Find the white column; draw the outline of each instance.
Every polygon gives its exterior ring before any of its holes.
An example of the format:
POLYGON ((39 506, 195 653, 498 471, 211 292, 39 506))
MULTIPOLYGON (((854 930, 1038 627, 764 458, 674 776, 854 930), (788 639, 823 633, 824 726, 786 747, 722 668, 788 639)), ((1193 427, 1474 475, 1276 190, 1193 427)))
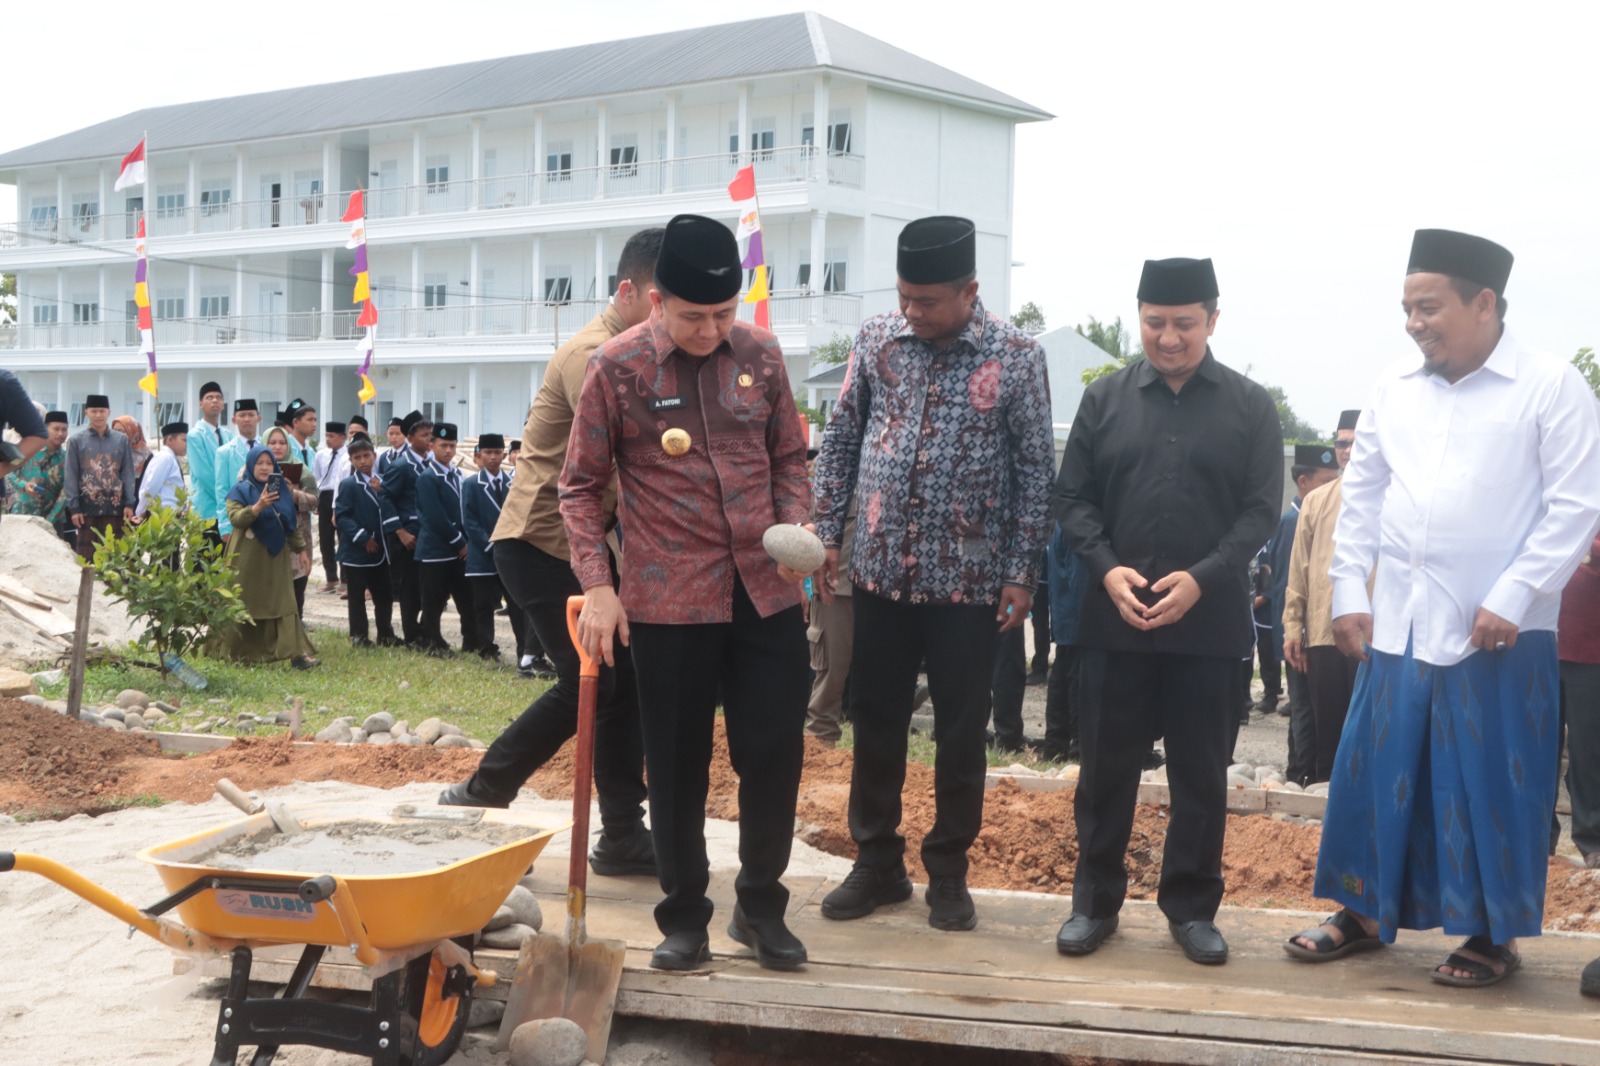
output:
POLYGON ((318 408, 319 416, 319 426, 326 423, 329 419, 340 420, 332 411, 333 395, 332 389, 333 375, 332 366, 324 365, 320 371, 318 408))
POLYGON ((826 157, 829 144, 828 130, 829 122, 829 76, 824 73, 814 74, 813 97, 813 142, 815 149, 810 176, 814 179, 826 176, 826 157))
MULTIPOLYGON (((244 307, 244 258, 236 255, 234 267, 235 271, 234 282, 234 287, 230 317, 236 322, 245 314, 244 307)), ((253 339, 242 332, 235 332, 234 337, 235 343, 253 339)))
POLYGON ((609 152, 608 118, 605 101, 597 101, 596 108, 597 115, 596 124, 597 152, 596 157, 597 168, 596 198, 603 198, 607 195, 609 152))
POLYGON ((544 301, 544 283, 542 267, 542 235, 535 233, 531 240, 531 255, 530 268, 532 276, 532 298, 535 308, 533 332, 538 332, 539 306, 544 301))
POLYGON ((676 171, 675 167, 677 135, 677 106, 680 94, 674 92, 666 94, 666 135, 662 166, 662 192, 672 192, 675 186, 676 171))
POLYGON ((738 163, 741 168, 749 162, 749 102, 750 88, 748 83, 741 83, 738 88, 738 136, 737 150, 738 163))
POLYGON ((826 249, 825 242, 827 211, 813 210, 811 218, 810 249, 810 264, 809 287, 813 293, 821 293, 823 289, 823 272, 826 249))
POLYGON ((98 339, 96 343, 100 345, 106 344, 108 339, 107 332, 107 302, 108 298, 107 283, 107 272, 105 266, 100 266, 97 270, 97 296, 100 324, 97 328, 98 339))
MULTIPOLYGON (((239 399, 244 398, 244 377, 242 369, 236 369, 232 397, 235 402, 239 399)), ((231 404, 220 417, 220 421, 230 424, 232 408, 231 404)))
MULTIPOLYGON (((325 135, 322 140, 322 168, 321 175, 323 195, 318 206, 317 220, 321 222, 330 221, 326 208, 329 203, 337 205, 339 187, 333 183, 334 157, 331 136, 325 135)), ((342 212, 336 205, 332 216, 336 218, 342 212)), ((323 307, 326 311, 326 302, 323 307)))
POLYGON ((608 274, 605 257, 605 238, 603 230, 596 230, 594 237, 594 272, 595 282, 594 286, 595 298, 599 300, 606 300, 611 294, 607 290, 608 274))
POLYGON ((56 291, 55 300, 57 325, 53 331, 52 346, 59 345, 67 333, 65 327, 72 322, 71 308, 67 301, 66 272, 65 267, 58 267, 55 272, 56 282, 56 291))
POLYGON ((469 182, 468 209, 473 210, 478 208, 481 199, 480 188, 482 150, 481 145, 482 123, 481 117, 474 116, 470 121, 471 142, 468 175, 469 182))
MULTIPOLYGON (((106 166, 102 165, 98 168, 97 183, 97 200, 99 204, 100 217, 97 221, 98 231, 95 235, 98 240, 106 240, 114 235, 104 222, 110 210, 109 200, 111 192, 111 184, 106 166)), ((114 236, 122 236, 119 232, 114 236)), ((19 207, 21 202, 19 197, 19 207)), ((104 304, 102 299, 102 309, 104 304)))
POLYGON ((530 190, 528 200, 530 204, 537 203, 542 199, 546 158, 544 139, 544 131, 543 112, 536 111, 533 116, 533 147, 532 186, 530 190))
POLYGON ((185 209, 186 224, 184 228, 187 232, 196 232, 198 228, 198 166, 195 153, 191 152, 187 154, 185 209))
POLYGON ((469 367, 467 386, 468 396, 466 425, 462 427, 462 435, 481 436, 479 400, 480 393, 479 380, 479 363, 473 362, 469 367))
POLYGON ((56 405, 57 409, 70 412, 72 399, 68 394, 69 382, 66 370, 62 370, 57 372, 57 398, 56 405))
POLYGON ((472 238, 469 242, 469 261, 467 293, 468 306, 467 319, 467 331, 469 335, 474 335, 482 331, 482 317, 485 304, 481 295, 481 268, 480 247, 481 241, 477 238, 472 238))
POLYGON ((201 419, 197 410, 196 381, 196 372, 191 369, 186 372, 185 377, 184 395, 181 420, 191 425, 195 424, 201 419))
POLYGON ((197 281, 197 266, 191 262, 187 268, 186 289, 184 317, 189 320, 186 327, 188 342, 193 343, 196 338, 197 327, 194 320, 199 316, 197 281))
MULTIPOLYGON (((243 203, 250 199, 245 192, 246 169, 245 150, 242 146, 236 148, 234 153, 235 165, 234 187, 232 191, 232 224, 235 229, 243 228, 246 224, 246 213, 243 203)), ((235 314, 241 309, 236 309, 235 314)))
MULTIPOLYGON (((414 242, 411 246, 411 267, 410 294, 405 302, 408 309, 419 308, 425 305, 422 298, 421 247, 414 242)), ((408 311, 406 334, 411 335, 420 321, 419 315, 408 311)))
POLYGON ((421 208, 422 187, 424 179, 424 135, 421 127, 415 127, 413 131, 413 170, 411 182, 412 189, 408 199, 407 213, 418 213, 421 208))
POLYGON ((57 233, 64 236, 69 232, 68 228, 71 217, 66 186, 66 177, 64 169, 58 168, 56 175, 56 194, 58 211, 57 218, 57 233))
POLYGON ((420 410, 421 400, 421 375, 420 368, 416 365, 411 365, 409 373, 409 385, 410 399, 407 411, 420 410))
POLYGON ((333 305, 334 267, 334 250, 325 248, 321 254, 321 279, 319 329, 319 339, 328 340, 333 338, 332 309, 333 305))

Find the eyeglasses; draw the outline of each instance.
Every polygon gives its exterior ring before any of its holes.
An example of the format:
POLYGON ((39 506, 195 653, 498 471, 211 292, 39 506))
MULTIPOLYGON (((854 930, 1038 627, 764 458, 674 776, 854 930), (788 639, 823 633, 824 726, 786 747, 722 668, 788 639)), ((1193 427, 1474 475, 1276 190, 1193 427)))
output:
POLYGON ((1338 450, 1347 450, 1353 448, 1353 440, 1349 441, 1335 441, 1333 447, 1338 450))

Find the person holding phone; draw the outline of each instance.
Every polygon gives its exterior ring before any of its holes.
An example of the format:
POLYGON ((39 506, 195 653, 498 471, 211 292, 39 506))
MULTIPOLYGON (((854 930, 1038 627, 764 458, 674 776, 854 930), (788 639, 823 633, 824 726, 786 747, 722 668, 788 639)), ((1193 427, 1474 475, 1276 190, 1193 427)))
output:
POLYGON ((317 503, 316 482, 308 467, 294 458, 294 442, 285 427, 276 426, 267 434, 266 443, 280 467, 274 475, 274 491, 279 495, 286 495, 292 500, 298 517, 296 528, 305 541, 304 549, 296 552, 292 558, 292 570, 297 613, 303 620, 305 592, 312 569, 311 544, 314 527, 313 513, 317 503), (299 471, 299 482, 290 481, 284 466, 299 471))
POLYGON ((236 571, 250 620, 214 631, 206 649, 209 655, 243 661, 290 661, 292 668, 304 670, 320 665, 295 607, 291 554, 305 551, 307 543, 299 528, 299 515, 271 449, 259 444, 248 452, 243 476, 229 491, 225 500, 228 519, 232 527, 225 556, 236 571))

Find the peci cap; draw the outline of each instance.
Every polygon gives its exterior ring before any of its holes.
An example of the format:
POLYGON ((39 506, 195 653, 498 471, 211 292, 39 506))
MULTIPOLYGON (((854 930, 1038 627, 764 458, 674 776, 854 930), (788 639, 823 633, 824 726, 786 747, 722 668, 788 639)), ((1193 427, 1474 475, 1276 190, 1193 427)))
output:
POLYGON ((367 419, 362 415, 359 414, 351 417, 348 421, 348 426, 352 428, 359 426, 363 429, 370 428, 367 419))
POLYGON ((1342 411, 1339 416, 1336 430, 1340 430, 1355 429, 1361 413, 1360 409, 1351 409, 1342 411))
POLYGON ((420 428, 424 426, 432 427, 433 423, 429 420, 418 410, 414 410, 401 419, 400 426, 405 436, 409 437, 420 428))
POLYGON ((655 277, 660 286, 674 296, 699 305, 721 304, 736 297, 744 280, 737 240, 732 232, 720 222, 699 215, 681 214, 672 218, 666 226, 655 268, 655 277))
POLYGON ((101 394, 89 394, 86 398, 85 409, 96 408, 110 409, 109 396, 101 394))
POLYGON ((163 426, 161 430, 161 434, 163 438, 176 435, 187 434, 189 430, 188 424, 180 421, 169 423, 163 426))
POLYGON ((1161 306, 1183 306, 1215 300, 1219 294, 1212 259, 1176 258, 1145 261, 1137 294, 1137 302, 1161 306))
POLYGON ((45 414, 44 419, 46 424, 56 423, 69 424, 69 419, 67 413, 62 411, 50 411, 45 414))
POLYGON ((964 279, 975 272, 975 227, 969 219, 954 216, 931 216, 910 222, 900 232, 897 247, 897 275, 903 280, 912 284, 939 284, 964 279))
POLYGON ((505 446, 505 439, 503 435, 498 433, 484 433, 479 436, 477 446, 480 450, 487 449, 497 449, 504 450, 505 446))
POLYGON ((322 427, 324 434, 333 433, 342 435, 346 433, 346 424, 341 422, 326 422, 322 427))
POLYGON ((213 393, 222 394, 223 390, 219 383, 212 381, 208 381, 200 387, 199 394, 199 398, 203 399, 207 396, 213 393))
POLYGON ((397 416, 390 419, 388 425, 390 427, 398 427, 404 429, 404 418, 397 416))
POLYGON ((258 412, 258 406, 255 399, 237 399, 234 405, 234 413, 247 412, 258 412))
POLYGON ((1408 274, 1423 272, 1441 274, 1469 281, 1490 289, 1502 297, 1515 258, 1510 251, 1493 241, 1461 232, 1439 229, 1420 229, 1415 232, 1407 270, 1408 274))
POLYGON ((1322 469, 1339 469, 1333 448, 1329 445, 1321 444, 1296 444, 1294 451, 1294 465, 1322 469))
POLYGON ((438 441, 455 442, 459 441, 458 427, 454 423, 440 422, 433 425, 433 440, 438 441))

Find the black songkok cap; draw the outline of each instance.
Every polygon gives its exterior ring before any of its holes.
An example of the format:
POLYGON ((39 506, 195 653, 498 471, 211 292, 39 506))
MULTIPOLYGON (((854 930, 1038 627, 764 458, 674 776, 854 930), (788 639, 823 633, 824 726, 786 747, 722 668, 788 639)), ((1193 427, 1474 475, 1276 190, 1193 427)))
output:
POLYGON ((458 427, 454 423, 442 422, 433 425, 433 440, 438 441, 445 441, 450 442, 459 441, 458 427))
POLYGON ((399 427, 404 429, 404 418, 397 416, 391 418, 388 424, 391 427, 399 427))
POLYGON ((1332 445, 1316 444, 1296 444, 1294 454, 1294 465, 1313 468, 1338 470, 1338 466, 1332 445))
POLYGON ((363 415, 358 414, 349 418, 348 425, 353 428, 358 425, 364 429, 370 428, 368 422, 363 415))
POLYGON ((46 424, 57 423, 67 424, 69 421, 68 415, 62 411, 50 411, 45 414, 44 420, 46 424))
POLYGON ((505 440, 503 435, 498 433, 484 433, 479 436, 477 444, 478 449, 499 449, 503 450, 505 447, 505 440))
POLYGON ((933 216, 912 221, 903 228, 898 238, 897 271, 899 278, 911 284, 940 284, 964 279, 975 272, 975 227, 969 219, 953 216, 933 216))
POLYGON ((302 413, 308 410, 314 411, 316 409, 311 407, 302 399, 297 397, 289 404, 284 413, 285 417, 291 422, 302 413))
POLYGON ((341 422, 326 422, 322 427, 324 434, 333 433, 344 435, 346 432, 346 424, 341 422))
POLYGON ((741 288, 743 276, 738 243, 730 230, 723 224, 702 216, 683 214, 674 217, 667 224, 655 268, 655 278, 667 292, 690 303, 702 305, 721 304, 735 297, 741 288))
POLYGON ((1514 258, 1510 251, 1498 244, 1483 238, 1459 232, 1439 229, 1418 229, 1414 236, 1407 273, 1429 272, 1459 278, 1486 287, 1503 296, 1514 258))
POLYGON ((1340 414, 1337 426, 1337 430, 1355 429, 1361 412, 1358 408, 1351 410, 1344 410, 1340 414))
POLYGON ((110 408, 109 396, 101 394, 89 394, 86 399, 85 408, 110 408))
POLYGON ((222 393, 223 390, 219 383, 213 381, 209 381, 202 385, 199 391, 199 396, 202 400, 208 395, 212 393, 222 393))
POLYGON ((234 405, 234 412, 237 413, 248 411, 255 412, 259 410, 255 399, 237 399, 234 405))
POLYGON ((521 445, 521 439, 514 439, 508 443, 508 451, 514 452, 519 450, 521 445))
POLYGON ((412 435, 420 425, 432 423, 419 411, 415 410, 406 415, 400 423, 403 433, 408 437, 412 435))
POLYGON ((161 434, 163 438, 170 436, 188 433, 189 429, 188 425, 183 422, 173 422, 167 424, 162 427, 161 434))
POLYGON ((1200 259, 1179 257, 1159 260, 1145 260, 1137 295, 1138 302, 1160 306, 1184 306, 1218 299, 1219 292, 1212 262, 1210 258, 1200 259))

